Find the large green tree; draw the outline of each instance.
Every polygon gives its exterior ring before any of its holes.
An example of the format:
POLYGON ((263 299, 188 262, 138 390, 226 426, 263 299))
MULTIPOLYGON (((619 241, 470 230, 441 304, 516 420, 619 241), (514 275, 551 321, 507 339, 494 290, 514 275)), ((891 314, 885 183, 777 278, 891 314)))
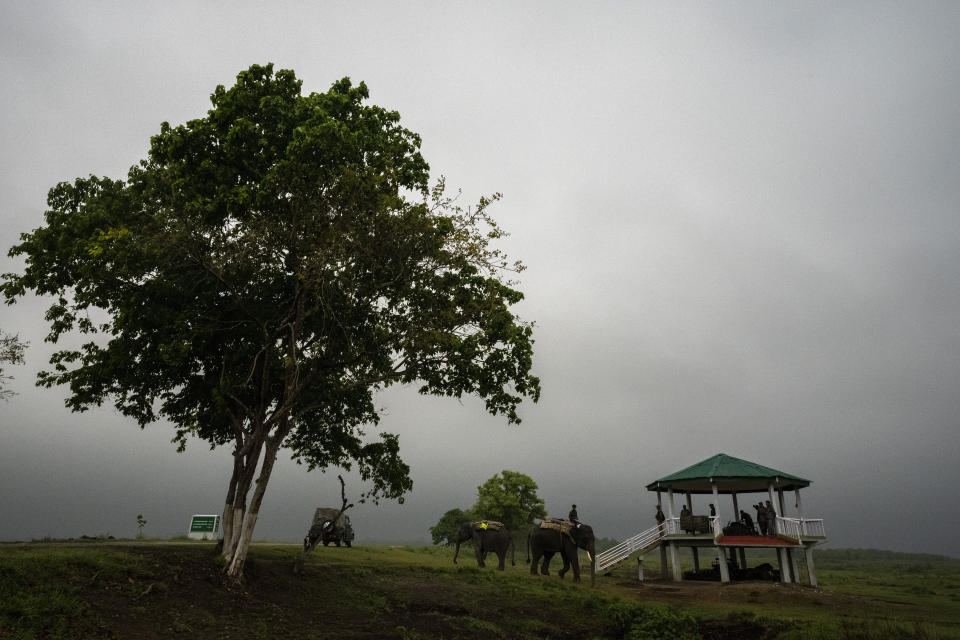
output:
POLYGON ((530 476, 517 472, 505 470, 490 478, 477 488, 477 500, 471 508, 465 511, 458 508, 447 510, 437 524, 429 528, 434 544, 449 544, 454 538, 461 524, 476 519, 482 519, 502 522, 515 536, 522 536, 526 528, 537 518, 546 517, 545 503, 537 494, 538 486, 530 476))
POLYGON ((465 209, 445 194, 442 178, 431 187, 418 136, 401 126, 398 113, 368 104, 367 86, 340 79, 327 92, 304 95, 295 73, 265 65, 241 71, 233 88, 216 87, 207 115, 175 127, 163 122, 146 158, 130 169, 125 181, 93 176, 59 184, 49 191, 46 225, 24 235, 9 254, 26 258, 25 272, 5 275, 2 289, 8 304, 29 292, 54 297, 47 313, 52 343, 71 331, 92 335, 82 346, 56 351, 38 384, 69 386, 68 406, 78 412, 107 401, 142 426, 164 418, 174 425, 181 449, 191 435, 233 449, 234 463, 226 494, 223 548, 229 574, 239 579, 275 458, 282 446, 313 468, 357 466, 372 499, 398 498, 413 487, 395 433, 372 438, 365 431, 380 420, 373 393, 391 384, 412 383, 424 394, 480 396, 489 412, 519 423, 517 407, 524 397, 538 399, 540 382, 532 374, 532 329, 509 309, 523 297, 508 277, 522 266, 509 262, 493 243, 503 234, 486 210, 497 195, 465 209))
POLYGON ((537 494, 538 485, 527 475, 513 471, 504 470, 499 474, 493 476, 477 489, 478 498, 471 511, 479 517, 503 522, 511 531, 521 532, 537 518, 546 517, 545 503, 537 494))
POLYGON ((453 508, 443 514, 437 524, 429 528, 433 544, 440 545, 440 544, 447 545, 453 544, 462 525, 473 520, 473 513, 469 510, 465 511, 458 508, 453 508))

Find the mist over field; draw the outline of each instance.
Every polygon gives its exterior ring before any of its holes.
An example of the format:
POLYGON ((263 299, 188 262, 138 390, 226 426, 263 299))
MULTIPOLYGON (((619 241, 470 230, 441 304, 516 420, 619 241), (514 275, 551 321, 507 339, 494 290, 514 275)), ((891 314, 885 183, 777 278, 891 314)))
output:
MULTIPOLYGON (((370 86, 371 103, 399 111, 402 124, 422 136, 424 157, 467 204, 496 191, 504 195, 490 212, 511 235, 501 245, 529 268, 516 277, 525 296, 516 312, 535 323, 534 372, 543 381, 542 401, 522 406, 519 427, 486 414, 480 401, 419 396, 414 389, 392 388, 377 398, 386 411, 379 429, 397 434, 415 486, 403 503, 357 504, 350 512, 358 542, 430 542, 428 529, 448 509, 473 505, 478 485, 506 468, 532 476, 551 514, 565 516, 572 503, 599 536, 622 539, 654 524, 655 497, 646 484, 721 452, 813 480, 802 493, 804 516, 824 518, 829 545, 958 555, 952 538, 960 520, 952 489, 960 484, 956 453, 960 405, 960 121, 956 116, 960 99, 960 5, 953 3, 798 2, 709 5, 698 3, 344 3, 167 3, 147 8, 119 2, 75 3, 42 1, 8 6, 0 30, 7 88, 0 97, 0 273, 20 271, 24 264, 5 253, 23 234, 42 225, 47 191, 58 182, 92 174, 120 178, 143 157, 163 120, 175 125, 205 115, 211 91, 254 63, 295 70, 306 91, 324 91, 345 75, 370 86)), ((74 415, 63 406, 64 390, 33 387, 51 353, 44 313, 51 300, 28 298, 0 309, 0 329, 30 342, 24 366, 3 367, 18 395, 0 405, 0 540, 105 534, 135 536, 140 513, 148 536, 185 534, 191 514, 221 512, 231 469, 230 452, 195 441, 177 455, 171 425, 156 423, 142 431, 107 405, 74 415)), ((282 453, 255 530, 257 539, 300 540, 316 507, 339 505, 338 469, 309 473, 282 453)), ((352 500, 366 489, 354 470, 343 474, 352 500)), ((731 519, 732 505, 724 498, 719 512, 731 519)))

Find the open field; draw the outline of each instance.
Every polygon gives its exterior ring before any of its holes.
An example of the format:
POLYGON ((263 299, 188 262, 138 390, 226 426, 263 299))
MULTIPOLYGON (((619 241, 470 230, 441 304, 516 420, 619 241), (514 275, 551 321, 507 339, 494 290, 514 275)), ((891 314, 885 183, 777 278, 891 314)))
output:
POLYGON ((290 571, 299 548, 289 545, 258 544, 251 554, 243 587, 225 585, 209 543, 119 541, 111 543, 0 544, 0 638, 258 638, 398 638, 403 639, 478 638, 764 638, 960 638, 960 561, 941 557, 854 550, 821 550, 815 555, 822 588, 754 582, 726 585, 702 582, 675 583, 657 580, 647 561, 646 583, 637 583, 635 562, 597 578, 596 588, 555 577, 530 577, 521 552, 506 572, 477 568, 470 548, 462 549, 460 564, 453 566, 451 549, 394 547, 317 548, 299 578, 290 571))

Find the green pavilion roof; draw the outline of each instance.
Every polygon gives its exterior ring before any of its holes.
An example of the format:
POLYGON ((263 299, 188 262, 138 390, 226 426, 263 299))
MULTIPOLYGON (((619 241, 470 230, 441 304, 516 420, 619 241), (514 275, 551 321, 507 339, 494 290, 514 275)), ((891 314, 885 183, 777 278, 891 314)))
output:
POLYGON ((773 484, 774 489, 793 490, 809 486, 811 481, 748 461, 721 453, 648 484, 646 488, 651 491, 672 489, 676 491, 695 493, 713 493, 715 484, 718 493, 760 492, 767 491, 769 485, 773 484))

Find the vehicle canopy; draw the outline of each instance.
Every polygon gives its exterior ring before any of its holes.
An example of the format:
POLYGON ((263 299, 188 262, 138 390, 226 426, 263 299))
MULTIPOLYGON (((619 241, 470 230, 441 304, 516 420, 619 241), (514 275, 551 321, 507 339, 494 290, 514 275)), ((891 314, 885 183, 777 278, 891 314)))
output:
POLYGON ((321 508, 316 509, 313 519, 312 525, 317 525, 327 521, 333 521, 336 527, 344 527, 350 524, 349 517, 338 509, 334 508, 321 508))

